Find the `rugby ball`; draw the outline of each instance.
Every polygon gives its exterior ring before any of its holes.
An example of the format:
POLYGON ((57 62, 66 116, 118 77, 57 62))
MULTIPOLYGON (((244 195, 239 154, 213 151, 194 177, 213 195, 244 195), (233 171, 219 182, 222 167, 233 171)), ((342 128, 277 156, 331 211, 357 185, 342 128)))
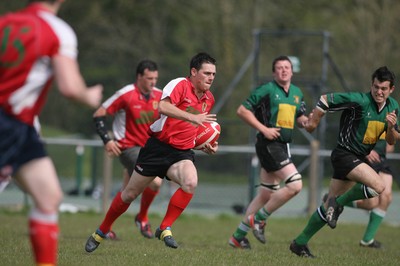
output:
POLYGON ((208 143, 212 145, 213 144, 217 141, 220 135, 221 129, 220 125, 216 122, 213 122, 209 123, 203 123, 204 126, 199 126, 197 130, 197 134, 195 140, 195 145, 194 149, 199 150, 203 149, 206 144, 208 143))

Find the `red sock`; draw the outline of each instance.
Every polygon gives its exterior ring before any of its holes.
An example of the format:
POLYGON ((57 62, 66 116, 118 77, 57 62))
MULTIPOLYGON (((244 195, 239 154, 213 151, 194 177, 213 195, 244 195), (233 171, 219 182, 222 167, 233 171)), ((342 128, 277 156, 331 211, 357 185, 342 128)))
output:
POLYGON ((99 228, 102 233, 106 234, 109 232, 114 221, 128 209, 130 205, 130 203, 126 203, 122 201, 121 194, 121 192, 118 192, 114 198, 110 206, 102 223, 99 228))
POLYGON ((162 222, 161 221, 160 229, 163 230, 167 227, 170 227, 180 215, 182 213, 189 203, 193 196, 193 194, 188 193, 182 190, 182 188, 178 188, 171 198, 168 207, 167 211, 164 218, 162 222))
POLYGON ((45 222, 41 220, 35 220, 32 216, 29 220, 29 225, 30 239, 33 251, 35 258, 36 265, 56 265, 57 261, 57 256, 58 236, 59 230, 57 222, 45 222))
POLYGON ((140 210, 137 216, 138 220, 142 221, 143 222, 147 222, 148 220, 148 216, 147 218, 148 212, 148 210, 155 197, 156 197, 159 192, 159 190, 154 191, 148 187, 146 187, 146 188, 142 194, 141 199, 140 210))

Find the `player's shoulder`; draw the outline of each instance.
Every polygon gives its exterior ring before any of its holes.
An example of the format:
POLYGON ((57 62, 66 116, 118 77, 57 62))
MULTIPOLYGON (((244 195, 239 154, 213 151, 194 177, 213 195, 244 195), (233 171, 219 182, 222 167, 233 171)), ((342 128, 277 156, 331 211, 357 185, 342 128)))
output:
POLYGON ((122 87, 122 88, 115 92, 115 94, 120 96, 123 95, 127 94, 128 93, 132 93, 138 90, 136 88, 134 85, 135 84, 129 84, 122 87))
POLYGON ((296 94, 301 94, 302 96, 303 92, 302 89, 298 86, 292 83, 290 83, 290 90, 291 90, 296 94))
POLYGON ((264 83, 259 85, 253 89, 252 94, 267 94, 269 93, 276 87, 273 82, 267 82, 269 83, 264 83))
POLYGON ((181 77, 173 79, 172 80, 168 82, 165 86, 163 90, 164 93, 169 93, 176 90, 177 89, 183 89, 187 88, 190 83, 190 82, 187 78, 181 77))
POLYGON ((390 105, 394 107, 392 108, 399 109, 399 104, 397 100, 390 96, 389 96, 387 100, 387 101, 389 104, 390 105))
POLYGON ((76 42, 76 35, 74 31, 70 25, 62 19, 55 15, 49 12, 43 11, 38 11, 38 16, 42 18, 53 30, 60 38, 65 39, 76 42))

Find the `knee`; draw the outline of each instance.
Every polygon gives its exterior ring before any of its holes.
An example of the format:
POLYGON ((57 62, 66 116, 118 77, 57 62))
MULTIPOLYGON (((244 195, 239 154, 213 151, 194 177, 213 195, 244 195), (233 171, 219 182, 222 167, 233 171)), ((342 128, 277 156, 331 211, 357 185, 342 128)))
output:
POLYGON ((135 200, 140 193, 138 191, 130 189, 127 187, 122 191, 121 196, 122 201, 126 203, 130 203, 135 200))
POLYGON ((181 186, 182 190, 188 193, 194 194, 196 187, 197 189, 197 178, 188 178, 183 182, 182 182, 181 186))
POLYGON ((293 197, 299 193, 301 191, 302 187, 302 183, 301 181, 297 181, 288 185, 285 186, 287 187, 289 192, 290 192, 290 196, 293 197))
POLYGON ((46 200, 42 200, 38 201, 37 200, 36 207, 40 212, 45 213, 57 213, 59 209, 61 203, 63 199, 63 193, 60 189, 59 191, 54 191, 50 194, 52 195, 48 195, 46 200))
POLYGON ((149 185, 148 187, 152 190, 155 191, 159 191, 161 187, 162 183, 162 179, 158 178, 155 178, 149 185))
POLYGON ((288 190, 291 194, 293 196, 297 195, 301 190, 302 188, 302 177, 299 173, 295 173, 286 180, 285 183, 288 190))
POLYGON ((383 183, 378 185, 373 188, 368 187, 368 192, 373 196, 379 196, 383 194, 385 190, 385 184, 383 183))
POLYGON ((392 193, 384 193, 387 191, 385 190, 380 196, 380 203, 386 206, 389 206, 391 204, 392 200, 392 193))

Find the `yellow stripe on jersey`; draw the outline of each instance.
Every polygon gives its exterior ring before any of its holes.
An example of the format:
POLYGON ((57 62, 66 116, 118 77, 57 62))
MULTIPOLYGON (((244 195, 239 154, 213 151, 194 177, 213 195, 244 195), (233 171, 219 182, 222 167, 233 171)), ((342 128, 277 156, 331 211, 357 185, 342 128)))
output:
POLYGON ((379 137, 382 133, 384 129, 385 125, 383 122, 377 121, 369 121, 368 124, 367 129, 364 136, 363 140, 363 144, 375 144, 378 140, 379 137))
POLYGON ((280 105, 279 103, 279 108, 276 122, 277 120, 276 126, 278 127, 292 129, 294 128, 294 123, 296 108, 297 107, 289 104, 281 103, 280 105))

